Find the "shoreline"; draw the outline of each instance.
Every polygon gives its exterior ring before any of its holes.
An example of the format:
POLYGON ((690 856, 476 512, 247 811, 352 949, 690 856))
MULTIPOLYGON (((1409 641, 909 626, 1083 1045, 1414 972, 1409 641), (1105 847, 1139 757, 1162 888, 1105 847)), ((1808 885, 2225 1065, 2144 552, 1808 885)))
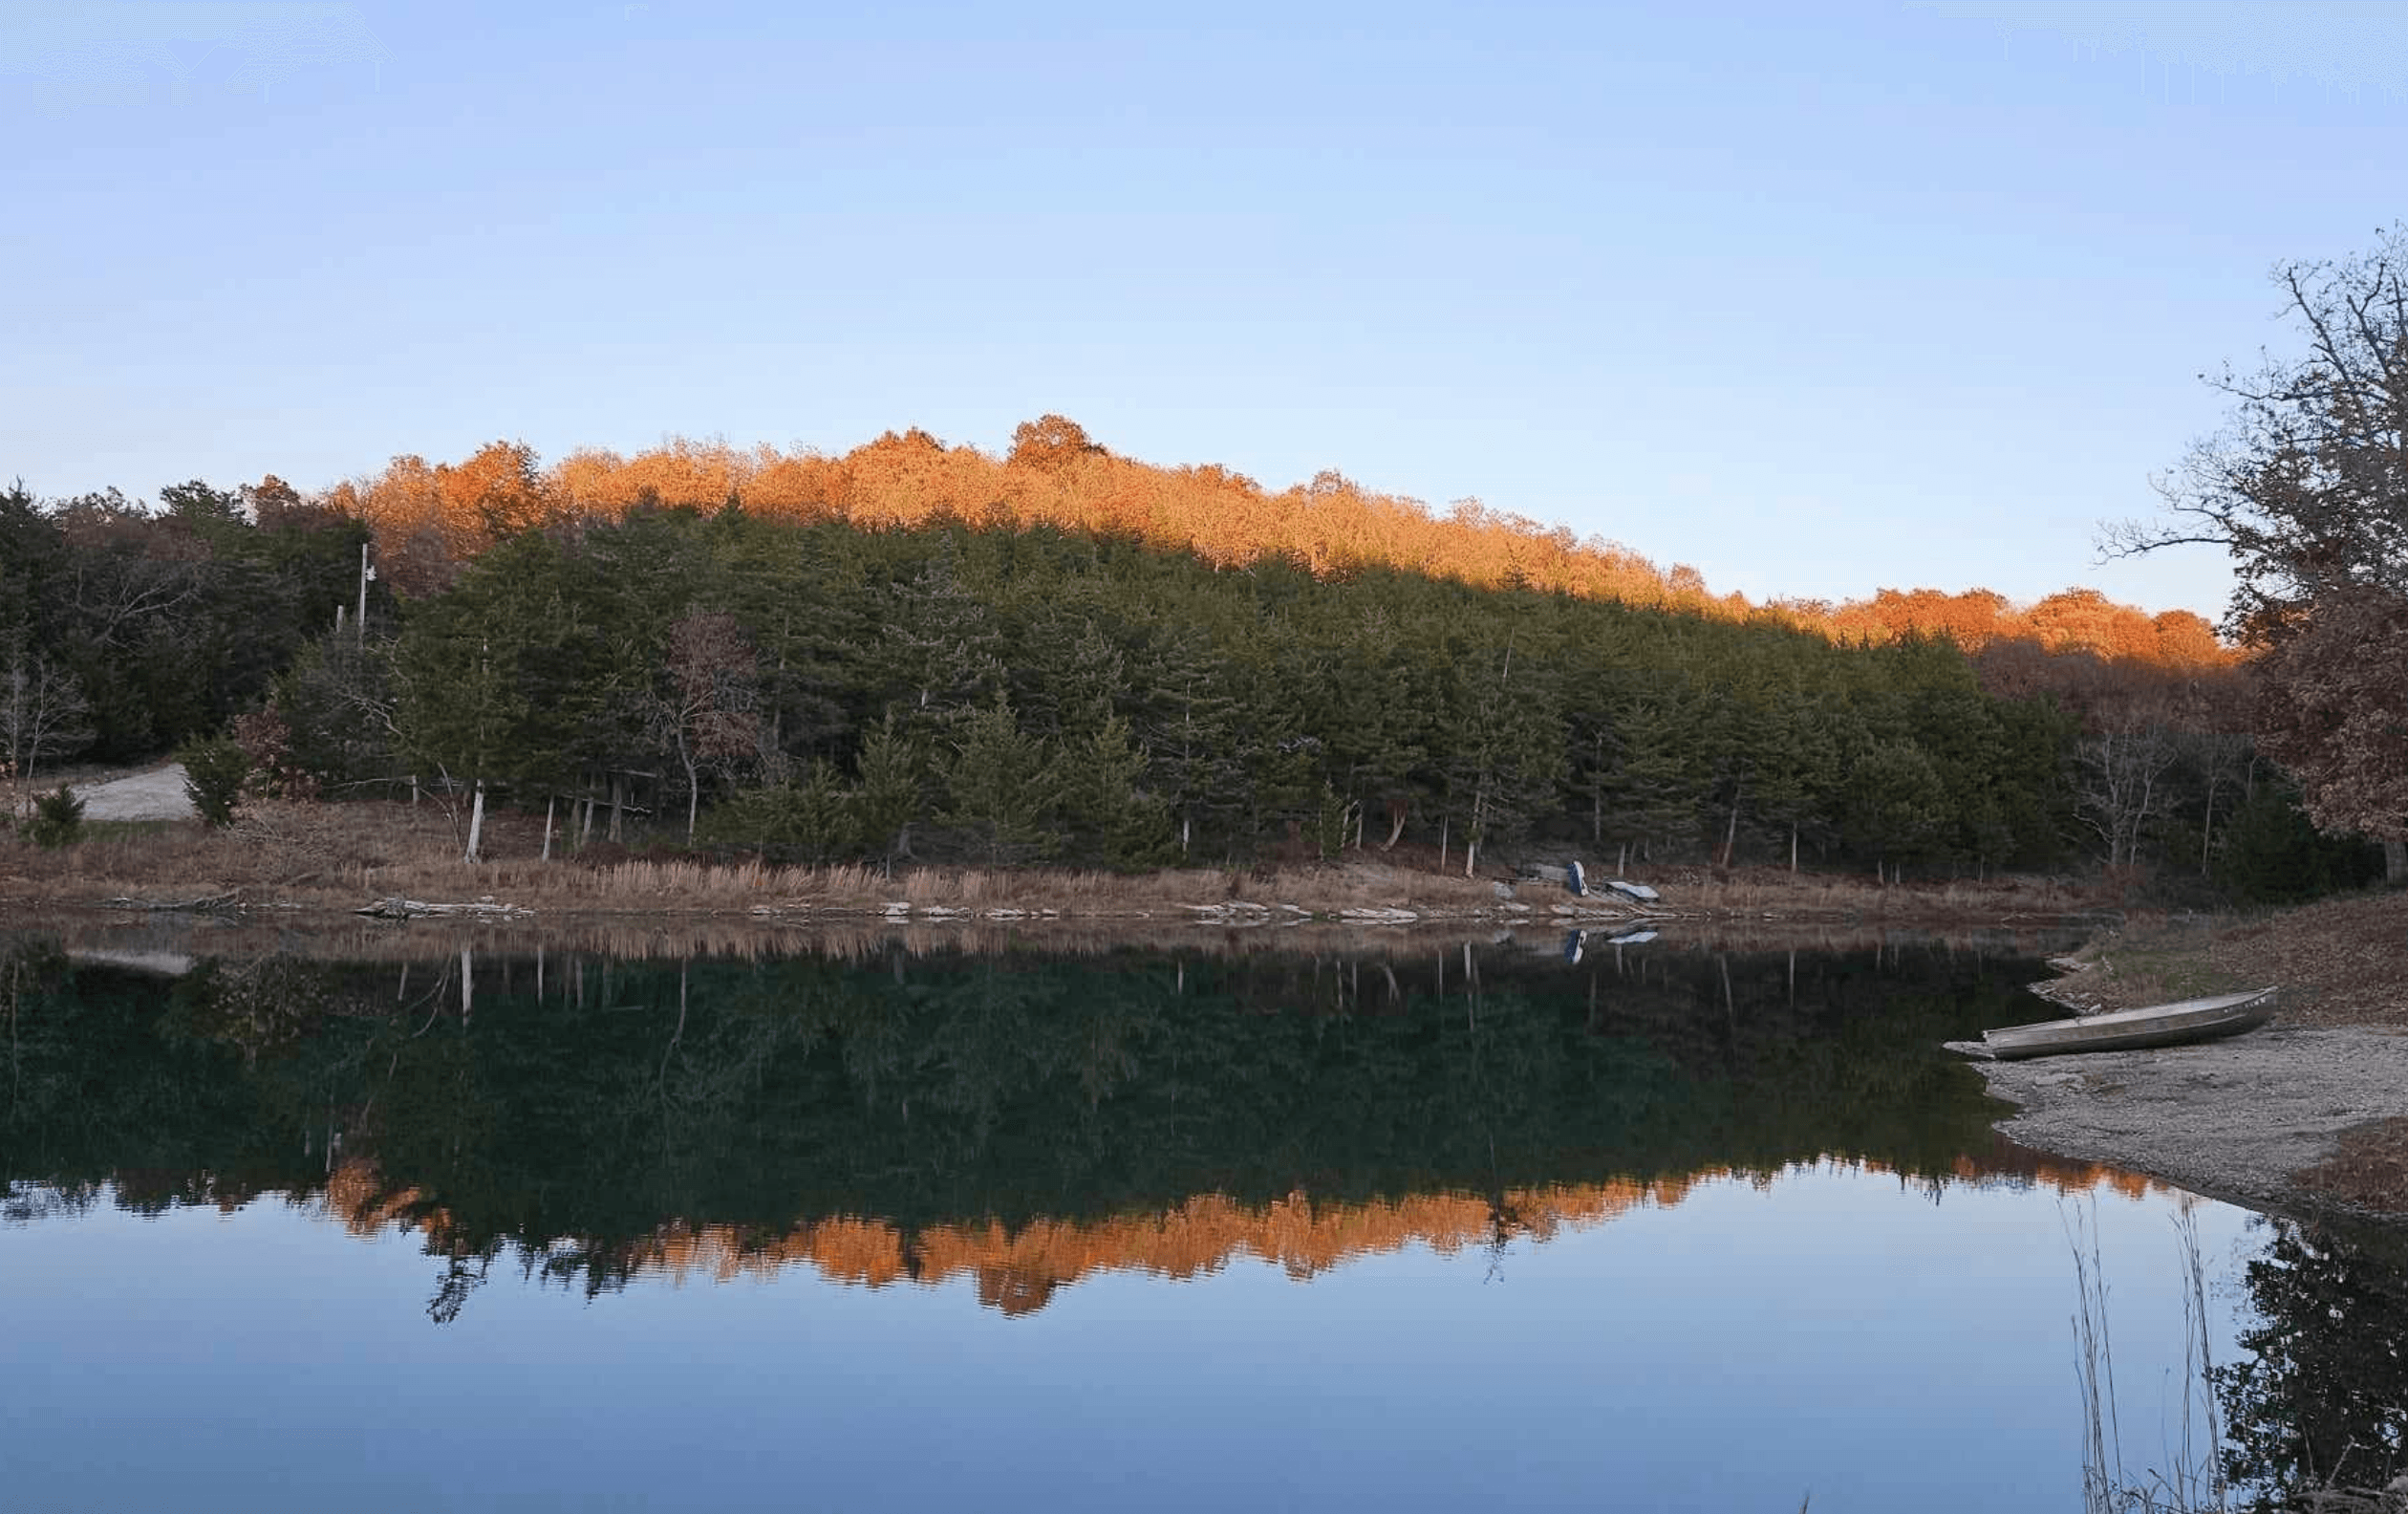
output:
POLYGON ((1488 862, 1471 876, 1426 845, 1347 850, 1325 861, 1180 866, 1132 873, 949 863, 783 865, 744 852, 641 851, 603 841, 570 854, 558 833, 547 844, 542 816, 500 811, 487 817, 484 861, 463 862, 455 819, 437 805, 377 800, 329 804, 250 800, 231 827, 212 832, 190 820, 132 814, 93 828, 89 838, 54 852, 0 843, 0 905, 12 914, 107 907, 140 910, 238 908, 253 912, 526 918, 569 923, 593 919, 754 919, 770 929, 884 921, 919 927, 964 923, 1034 929, 1063 924, 1287 929, 1305 922, 1367 929, 1556 929, 1626 934, 1674 923, 1804 931, 1892 929, 2069 932, 2122 919, 2112 896, 2052 879, 1929 880, 1888 886, 1848 875, 1640 864, 1628 877, 1661 894, 1660 899, 1622 898, 1599 885, 1584 897, 1531 873, 1561 870, 1568 854, 1527 849, 1528 869, 1488 862))
POLYGON ((2408 1032, 2366 1027, 2315 1028, 2276 1024, 2228 1040, 2181 1047, 1974 1064, 1991 1095, 2014 1106, 1992 1129, 2013 1141, 2060 1159, 2106 1163, 2241 1207, 2299 1220, 2402 1225, 2408 1216, 2396 1198, 2332 1185, 2327 1175, 2353 1140, 2408 1118, 2408 1032))
POLYGON ((1991 1094, 2014 1107, 1992 1127, 2015 1141, 2068 1158, 2107 1162, 2262 1212, 2325 1222, 2408 1226, 2408 891, 2340 897, 2262 915, 2175 919, 2108 929, 2060 963, 2064 976, 2033 986, 2042 1001, 2060 1007, 2033 1014, 2036 1020, 2275 984, 2279 992, 2273 1023, 2237 1037, 2188 1046, 1975 1064, 1991 1094))

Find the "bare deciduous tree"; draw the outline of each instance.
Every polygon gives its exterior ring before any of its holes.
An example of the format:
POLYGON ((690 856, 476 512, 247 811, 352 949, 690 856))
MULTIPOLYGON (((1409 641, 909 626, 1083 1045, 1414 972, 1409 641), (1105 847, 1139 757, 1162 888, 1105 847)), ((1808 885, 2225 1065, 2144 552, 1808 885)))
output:
POLYGON ((2148 821, 2162 801, 2161 785, 2182 755, 2182 745, 2173 732, 2161 724, 2133 720, 2081 738, 2075 747, 2075 785, 2084 819, 2107 846, 2106 860, 2111 866, 2134 863, 2148 821))
POLYGON ((2299 778, 2311 815, 2328 829, 2354 829, 2384 841, 2391 878, 2408 878, 2408 724, 2399 719, 2408 643, 2396 630, 2408 616, 2408 227, 2394 226, 2369 253, 2345 260, 2284 265, 2273 274, 2290 314, 2308 340, 2305 357, 2267 358, 2254 376, 2227 369, 2206 380, 2234 402, 2224 431, 2199 443, 2176 473, 2159 484, 2172 521, 2109 527, 2100 545, 2109 555, 2127 555, 2192 542, 2227 548, 2240 577, 2226 629, 2266 650, 2259 730, 2270 752, 2299 778))
POLYGON ((45 657, 18 649, 10 656, 5 671, 0 671, 0 754, 17 780, 31 782, 40 762, 71 756, 94 741, 95 731, 89 723, 90 707, 75 678, 45 657))
POLYGON ((687 838, 690 843, 696 829, 700 770, 705 766, 738 761, 758 751, 754 652, 735 616, 722 612, 697 610, 677 620, 669 637, 666 690, 656 698, 655 718, 675 749, 687 777, 689 793, 687 838))

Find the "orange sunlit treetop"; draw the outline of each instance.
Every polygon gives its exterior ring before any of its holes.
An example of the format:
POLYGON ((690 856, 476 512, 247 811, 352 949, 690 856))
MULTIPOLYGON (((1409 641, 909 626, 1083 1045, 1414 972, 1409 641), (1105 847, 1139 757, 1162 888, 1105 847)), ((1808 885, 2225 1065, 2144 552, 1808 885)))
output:
POLYGON ((755 515, 799 520, 838 520, 873 530, 944 521, 1110 531, 1226 565, 1285 555, 1322 574, 1374 567, 1430 573, 1485 587, 1521 586, 1731 619, 1768 617, 1846 641, 1888 642, 1909 633, 1948 635, 1970 653, 2001 640, 2178 670, 2224 668, 2237 660, 2202 616, 2181 610, 2153 616, 2079 588, 2021 607, 1988 590, 1887 592, 1845 604, 1782 600, 1764 605, 1709 591, 1692 567, 1662 569, 1623 546, 1466 501, 1437 511, 1410 498, 1370 491, 1331 471, 1277 492, 1219 465, 1161 466, 1116 455, 1094 443, 1075 422, 1052 415, 1021 425, 1006 456, 943 443, 922 431, 890 432, 841 456, 676 439, 632 456, 584 449, 543 468, 524 444, 496 442, 456 465, 398 457, 378 473, 335 487, 327 501, 375 529, 389 576, 403 593, 424 593, 445 582, 450 568, 506 532, 544 521, 614 518, 644 505, 717 509, 734 500, 755 515))

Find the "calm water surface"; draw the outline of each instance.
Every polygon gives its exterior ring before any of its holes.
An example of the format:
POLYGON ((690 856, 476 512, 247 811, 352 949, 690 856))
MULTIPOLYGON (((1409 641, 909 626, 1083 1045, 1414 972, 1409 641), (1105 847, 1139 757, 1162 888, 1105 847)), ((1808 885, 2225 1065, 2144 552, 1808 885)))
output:
POLYGON ((762 961, 495 954, 439 941, 405 962, 214 961, 175 981, 67 959, 30 941, 0 961, 11 1060, 0 1148, 10 1216, 0 1234, 0 1506, 27 1509, 670 1509, 738 1496, 783 1507, 1511 1507, 2081 1509, 2086 1432, 2075 1324, 2085 1312, 2070 1233, 2104 1269, 2122 1482, 2208 1461, 2205 1413, 2225 1415, 2235 1467, 2268 1488, 2353 1456, 2367 1481, 2398 1442, 2402 1269, 2380 1242, 2300 1231, 2107 1171, 2038 1159, 1990 1136, 1978 1081, 1937 1042, 2028 1014, 2029 956, 1942 944, 1808 956, 1586 942, 1294 957, 1266 953, 914 954, 892 944, 762 961), (2204 1269, 2213 1387, 2186 1371, 2185 1211, 2204 1269))

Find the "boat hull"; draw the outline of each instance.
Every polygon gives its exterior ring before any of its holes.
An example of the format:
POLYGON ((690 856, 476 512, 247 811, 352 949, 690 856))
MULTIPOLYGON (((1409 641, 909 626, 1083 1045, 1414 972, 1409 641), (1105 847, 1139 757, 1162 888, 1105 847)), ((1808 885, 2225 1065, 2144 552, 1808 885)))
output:
POLYGON ((2191 1043, 2240 1033, 2265 1023, 2274 1010, 2275 989, 2271 987, 2107 1014, 1989 1029, 1979 1043, 1949 1043, 1950 1048, 1972 1056, 2008 1060, 2084 1052, 2139 1049, 2191 1043))

